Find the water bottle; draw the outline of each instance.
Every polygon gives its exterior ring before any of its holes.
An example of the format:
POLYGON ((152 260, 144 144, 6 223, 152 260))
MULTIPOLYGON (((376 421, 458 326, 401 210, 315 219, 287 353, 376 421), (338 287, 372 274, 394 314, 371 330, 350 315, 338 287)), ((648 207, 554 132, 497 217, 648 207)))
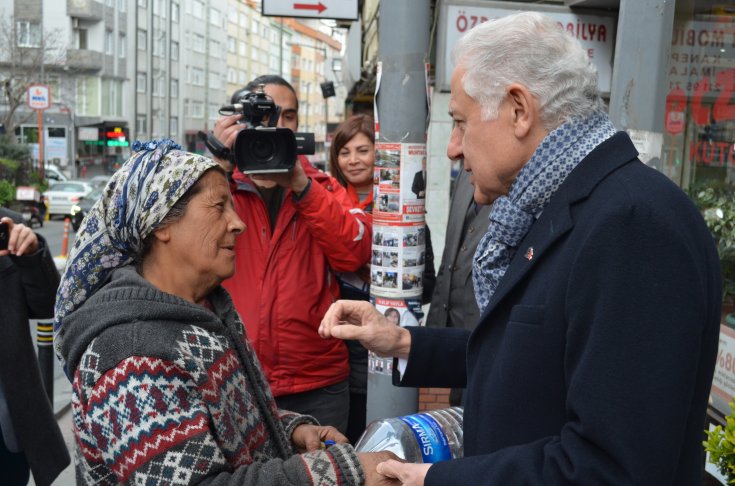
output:
POLYGON ((356 452, 368 452, 388 450, 405 460, 414 463, 431 463, 463 457, 463 407, 451 407, 398 417, 376 420, 369 424, 355 446, 356 452))

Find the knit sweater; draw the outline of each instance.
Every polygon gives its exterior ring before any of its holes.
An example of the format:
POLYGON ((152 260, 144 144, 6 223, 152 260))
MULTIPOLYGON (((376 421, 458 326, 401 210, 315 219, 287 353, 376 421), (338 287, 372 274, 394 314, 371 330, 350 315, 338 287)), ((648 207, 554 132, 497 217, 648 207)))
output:
POLYGON ((315 422, 313 418, 278 410, 240 320, 225 289, 218 287, 210 296, 212 311, 156 289, 129 266, 114 271, 111 280, 80 308, 66 317, 60 347, 73 375, 72 407, 78 484, 197 484, 284 485, 362 485, 363 472, 351 445, 336 445, 321 451, 297 454, 289 440, 296 426, 315 422))

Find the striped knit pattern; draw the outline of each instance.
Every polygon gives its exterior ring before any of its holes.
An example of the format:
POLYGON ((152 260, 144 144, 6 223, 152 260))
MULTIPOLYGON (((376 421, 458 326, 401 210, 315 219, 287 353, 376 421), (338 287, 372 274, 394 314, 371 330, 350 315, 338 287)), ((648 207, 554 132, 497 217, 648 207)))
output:
MULTIPOLYGON (((182 485, 196 483, 209 476, 264 462, 279 456, 278 447, 253 394, 253 385, 226 337, 195 326, 183 327, 171 348, 175 350, 174 360, 141 356, 126 357, 110 370, 100 370, 100 354, 117 335, 94 339, 81 360, 74 378, 72 403, 77 454, 77 479, 79 484, 115 484, 120 483, 182 485)), ((340 472, 341 450, 325 451, 301 455, 297 462, 313 485, 359 484, 362 478, 361 470, 355 475, 355 464, 346 468, 347 479, 340 472)), ((295 426, 305 421, 296 415, 284 412, 281 433, 289 435, 295 426)), ((267 393, 272 413, 277 414, 271 394, 267 393)))

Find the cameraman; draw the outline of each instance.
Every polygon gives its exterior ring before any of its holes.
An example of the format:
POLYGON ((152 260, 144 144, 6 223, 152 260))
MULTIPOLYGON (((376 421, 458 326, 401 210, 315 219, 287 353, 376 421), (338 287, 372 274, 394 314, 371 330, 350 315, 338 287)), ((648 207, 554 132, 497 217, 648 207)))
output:
POLYGON ((22 223, 22 214, 0 207, 0 222, 6 224, 9 237, 7 249, 0 250, 0 275, 3 303, 0 313, 0 468, 4 485, 27 485, 31 470, 36 485, 49 485, 71 463, 68 451, 44 388, 28 324, 29 318, 52 317, 59 276, 45 240, 22 223))
MULTIPOLYGON (((247 227, 236 243, 236 273, 222 285, 230 292, 267 376, 277 403, 280 408, 314 416, 321 424, 336 426, 343 434, 346 429, 349 404, 348 376, 349 372, 347 347, 339 339, 322 340, 316 332, 329 305, 340 297, 338 282, 333 272, 353 272, 370 262, 372 223, 363 211, 354 207, 346 191, 335 179, 315 169, 304 156, 299 156, 291 173, 245 175, 229 160, 218 157, 218 161, 232 176, 232 190, 236 211, 247 227)), ((253 80, 243 91, 254 92, 260 84, 281 110, 277 126, 298 130, 298 103, 295 89, 284 79, 275 75, 264 75, 253 80)), ((232 149, 238 132, 246 126, 238 123, 240 114, 220 117, 212 134, 227 147, 232 149)))

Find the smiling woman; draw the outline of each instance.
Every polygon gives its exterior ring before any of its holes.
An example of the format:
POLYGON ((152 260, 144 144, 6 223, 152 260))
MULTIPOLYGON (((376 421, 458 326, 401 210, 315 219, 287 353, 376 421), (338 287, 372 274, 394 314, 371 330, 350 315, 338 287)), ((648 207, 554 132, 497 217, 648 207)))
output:
MULTIPOLYGON (((278 409, 238 314, 221 282, 235 272, 234 240, 246 227, 235 213, 227 179, 222 169, 210 159, 182 151, 171 140, 133 146, 136 153, 110 180, 99 201, 84 219, 56 297, 55 346, 72 381, 72 402, 78 484, 142 483, 170 485, 170 477, 185 478, 190 485, 211 478, 247 485, 281 484, 289 476, 291 484, 362 484, 365 473, 353 449, 335 428, 319 426, 313 418, 278 409), (322 440, 338 442, 326 450, 319 450, 322 440)), ((387 458, 387 453, 363 458, 387 458)))

